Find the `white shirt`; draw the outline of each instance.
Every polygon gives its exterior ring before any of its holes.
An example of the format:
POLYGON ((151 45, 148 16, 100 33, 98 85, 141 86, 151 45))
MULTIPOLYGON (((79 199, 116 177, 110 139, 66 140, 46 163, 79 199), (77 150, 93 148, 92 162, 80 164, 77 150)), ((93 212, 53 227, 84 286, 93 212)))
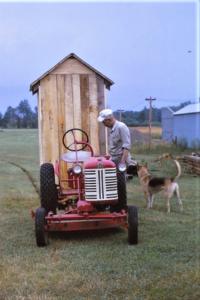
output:
POLYGON ((128 128, 125 124, 121 122, 116 120, 113 127, 111 129, 109 133, 109 153, 111 156, 113 160, 114 157, 114 159, 122 156, 123 150, 125 148, 129 150, 130 152, 131 146, 130 132, 128 128))

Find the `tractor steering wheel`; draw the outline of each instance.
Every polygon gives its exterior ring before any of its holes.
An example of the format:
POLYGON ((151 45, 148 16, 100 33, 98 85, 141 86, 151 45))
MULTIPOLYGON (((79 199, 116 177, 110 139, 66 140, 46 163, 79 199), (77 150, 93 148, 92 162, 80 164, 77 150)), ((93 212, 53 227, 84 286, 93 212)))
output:
POLYGON ((65 132, 62 139, 64 147, 70 151, 80 151, 84 149, 88 146, 89 139, 87 133, 81 129, 77 128, 73 128, 65 132), (68 145, 69 141, 73 141, 70 144, 69 143, 68 145), (67 142, 64 141, 66 140, 67 142))

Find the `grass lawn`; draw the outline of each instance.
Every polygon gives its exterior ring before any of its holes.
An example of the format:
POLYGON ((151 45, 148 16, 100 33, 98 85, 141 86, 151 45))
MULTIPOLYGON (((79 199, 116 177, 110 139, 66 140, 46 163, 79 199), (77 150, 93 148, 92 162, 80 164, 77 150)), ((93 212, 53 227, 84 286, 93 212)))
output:
MULTIPOLYGON (((171 300, 180 299, 191 300, 200 299, 200 255, 200 240, 199 236, 200 222, 200 177, 183 174, 179 181, 184 210, 181 214, 174 198, 172 201, 171 214, 167 214, 164 200, 161 195, 156 196, 154 210, 146 210, 143 195, 137 177, 128 183, 128 203, 137 205, 139 209, 139 245, 130 247, 127 243, 127 232, 122 229, 111 230, 102 232, 89 232, 61 234, 53 234, 50 238, 50 245, 45 248, 38 248, 35 243, 34 228, 34 222, 31 218, 30 213, 31 209, 36 209, 39 205, 39 198, 26 174, 16 166, 7 162, 13 162, 25 168, 32 176, 37 185, 39 176, 38 145, 37 130, 5 130, 0 133, 0 249, 1 256, 0 265, 0 299, 42 299, 127 299, 134 300, 153 299, 158 300, 162 299, 171 300)), ((158 155, 155 148, 152 153, 140 151, 134 155, 137 160, 145 159, 149 161, 152 171, 158 167, 150 162, 158 155)))

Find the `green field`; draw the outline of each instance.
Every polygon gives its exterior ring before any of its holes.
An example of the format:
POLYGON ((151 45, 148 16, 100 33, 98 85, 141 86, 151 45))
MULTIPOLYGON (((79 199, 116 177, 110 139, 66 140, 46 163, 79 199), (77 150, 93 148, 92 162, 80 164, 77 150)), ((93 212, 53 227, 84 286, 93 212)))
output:
MULTIPOLYGON (((181 214, 174 198, 172 202, 171 214, 167 214, 164 200, 161 195, 156 196, 154 210, 146 210, 143 195, 137 177, 132 181, 128 182, 128 203, 139 206, 139 245, 130 247, 127 243, 127 233, 124 229, 110 230, 105 232, 56 234, 50 236, 50 245, 45 248, 38 248, 35 243, 34 224, 30 214, 31 209, 36 209, 39 205, 38 195, 26 174, 18 166, 26 169, 31 175, 34 181, 38 185, 39 170, 37 130, 5 130, 0 132, 0 251, 1 255, 0 266, 0 299, 86 299, 127 299, 134 300, 153 299, 158 300, 162 299, 171 300, 180 299, 191 300, 200 299, 200 255, 200 239, 199 235, 200 223, 200 178, 194 175, 183 174, 179 180, 184 209, 181 214)), ((155 149, 153 153, 143 154, 141 150, 135 157, 138 161, 144 159, 150 162, 150 168, 154 171, 158 167, 150 161, 158 155, 155 149)))

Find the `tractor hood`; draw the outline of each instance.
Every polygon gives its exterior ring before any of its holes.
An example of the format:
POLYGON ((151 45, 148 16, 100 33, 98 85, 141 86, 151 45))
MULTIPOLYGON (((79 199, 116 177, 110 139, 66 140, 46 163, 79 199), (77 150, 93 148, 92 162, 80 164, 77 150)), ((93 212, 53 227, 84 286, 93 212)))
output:
POLYGON ((114 162, 105 157, 93 157, 89 158, 86 162, 85 160, 83 167, 85 169, 97 169, 108 168, 112 168, 116 167, 114 162))

